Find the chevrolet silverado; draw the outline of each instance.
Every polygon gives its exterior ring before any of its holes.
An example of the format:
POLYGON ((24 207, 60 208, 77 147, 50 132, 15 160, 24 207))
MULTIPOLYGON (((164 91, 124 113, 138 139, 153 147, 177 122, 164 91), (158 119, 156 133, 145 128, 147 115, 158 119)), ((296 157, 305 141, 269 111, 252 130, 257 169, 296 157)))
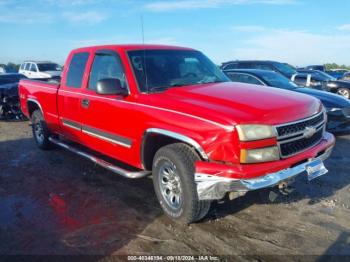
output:
POLYGON ((111 45, 75 49, 68 55, 60 83, 29 80, 20 80, 19 93, 22 111, 32 120, 33 135, 39 148, 47 149, 54 145, 61 146, 106 168, 117 174, 130 178, 139 178, 152 175, 155 193, 164 212, 173 219, 190 224, 205 217, 212 201, 221 199, 228 195, 231 199, 243 195, 248 191, 288 184, 299 174, 311 180, 328 172, 322 161, 330 155, 335 142, 333 135, 325 131, 326 121, 325 111, 319 100, 310 96, 289 91, 230 82, 226 76, 201 52, 189 48, 154 45, 111 45))

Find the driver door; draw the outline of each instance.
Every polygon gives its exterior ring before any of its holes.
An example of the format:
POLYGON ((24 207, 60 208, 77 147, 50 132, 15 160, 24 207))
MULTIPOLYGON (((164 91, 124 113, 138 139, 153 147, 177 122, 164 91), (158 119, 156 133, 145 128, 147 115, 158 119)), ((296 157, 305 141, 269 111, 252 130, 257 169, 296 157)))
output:
POLYGON ((119 159, 127 160, 132 158, 132 151, 134 144, 134 140, 131 135, 132 128, 129 104, 124 102, 126 97, 119 95, 103 95, 96 92, 98 80, 114 78, 118 79, 121 83, 122 87, 128 89, 123 66, 120 58, 117 52, 109 50, 97 50, 94 55, 94 59, 90 71, 88 83, 86 88, 82 93, 82 101, 81 105, 82 119, 82 138, 86 146, 110 156, 119 159))

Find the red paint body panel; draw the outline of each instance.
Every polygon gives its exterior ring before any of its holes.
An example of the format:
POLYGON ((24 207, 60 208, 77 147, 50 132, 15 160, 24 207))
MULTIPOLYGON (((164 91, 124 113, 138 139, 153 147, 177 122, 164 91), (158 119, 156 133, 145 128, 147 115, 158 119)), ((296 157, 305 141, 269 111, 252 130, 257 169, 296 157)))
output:
MULTIPOLYGON (((37 101, 41 106, 46 121, 51 131, 65 136, 86 146, 138 168, 143 168, 141 157, 142 140, 147 128, 158 128, 178 133, 194 140, 201 146, 208 156, 210 161, 216 161, 230 163, 234 165, 221 165, 210 162, 199 162, 197 166, 198 170, 209 169, 211 173, 216 168, 220 169, 233 170, 233 174, 239 174, 246 177, 258 176, 267 171, 286 168, 297 159, 314 154, 317 150, 321 151, 320 145, 286 160, 269 163, 250 165, 239 165, 240 148, 255 148, 277 144, 275 139, 245 143, 240 143, 234 125, 247 123, 275 125, 306 118, 320 111, 321 107, 320 101, 310 96, 284 90, 272 88, 266 88, 262 89, 258 86, 241 84, 232 82, 196 85, 172 88, 160 93, 147 94, 139 92, 138 87, 127 54, 128 50, 156 49, 193 50, 188 48, 151 45, 110 45, 77 49, 71 52, 67 59, 62 76, 61 86, 27 80, 21 80, 19 90, 23 112, 29 117, 27 105, 29 98, 37 101), (95 52, 102 49, 115 51, 119 56, 123 65, 130 93, 127 97, 105 95, 100 95, 87 89, 89 76, 95 52), (71 88, 66 86, 66 77, 72 55, 79 52, 89 52, 90 56, 85 71, 81 88, 71 88), (62 124, 62 119, 67 119, 109 134, 127 139, 132 145, 128 148, 87 134, 78 129, 68 128, 62 124), (81 99, 88 99, 91 103, 88 109, 81 107, 81 99)), ((327 145, 333 144, 332 138, 326 135, 327 145)), ((223 175, 227 176, 231 171, 225 171, 223 175)))

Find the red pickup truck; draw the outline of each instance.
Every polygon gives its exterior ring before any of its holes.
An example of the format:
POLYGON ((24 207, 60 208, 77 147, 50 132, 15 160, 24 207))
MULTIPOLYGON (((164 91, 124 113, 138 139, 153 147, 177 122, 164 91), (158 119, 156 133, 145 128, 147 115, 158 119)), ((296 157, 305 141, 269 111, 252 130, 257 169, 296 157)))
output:
POLYGON ((60 83, 52 83, 30 80, 20 80, 19 89, 22 111, 32 120, 33 134, 37 145, 44 150, 55 144, 74 152, 120 175, 130 178, 140 178, 152 174, 155 192, 165 213, 172 218, 188 223, 200 220, 208 213, 211 201, 221 199, 227 195, 231 198, 240 196, 251 190, 288 184, 296 176, 302 174, 310 180, 327 172, 323 162, 330 154, 335 142, 334 137, 325 131, 326 114, 320 101, 310 96, 278 89, 230 82, 220 70, 201 52, 188 48, 153 45, 112 45, 76 49, 70 53, 66 62, 60 83))

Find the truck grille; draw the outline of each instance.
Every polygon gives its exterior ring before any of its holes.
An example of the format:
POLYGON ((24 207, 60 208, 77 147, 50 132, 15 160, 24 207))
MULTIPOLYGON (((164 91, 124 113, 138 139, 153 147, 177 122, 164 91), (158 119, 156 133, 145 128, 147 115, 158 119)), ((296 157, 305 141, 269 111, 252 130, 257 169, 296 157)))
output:
POLYGON ((312 137, 308 138, 303 138, 289 142, 284 143, 280 145, 280 148, 282 156, 290 156, 295 154, 315 145, 322 139, 323 133, 323 129, 321 129, 315 133, 312 137))
POLYGON ((320 142, 322 138, 325 124, 325 116, 323 112, 322 112, 309 118, 298 121, 292 123, 288 123, 283 125, 276 126, 278 144, 280 152, 282 158, 286 158, 304 151, 320 142))
POLYGON ((303 132, 307 126, 316 126, 323 122, 324 120, 324 115, 325 114, 321 113, 310 119, 303 121, 291 124, 289 124, 277 127, 276 129, 277 129, 278 136, 281 137, 292 135, 299 132, 303 132))

